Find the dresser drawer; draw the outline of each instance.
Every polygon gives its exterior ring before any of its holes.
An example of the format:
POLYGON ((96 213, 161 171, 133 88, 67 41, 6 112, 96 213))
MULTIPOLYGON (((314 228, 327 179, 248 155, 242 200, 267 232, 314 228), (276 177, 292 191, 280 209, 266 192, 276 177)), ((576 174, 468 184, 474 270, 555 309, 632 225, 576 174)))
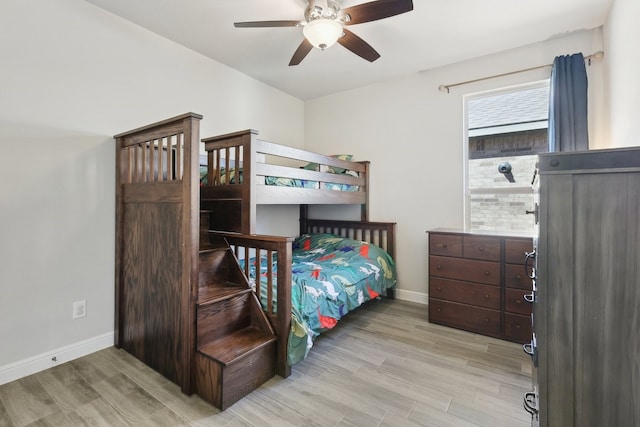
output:
POLYGON ((518 289, 511 289, 507 288, 505 291, 505 312, 515 313, 523 315, 530 315, 532 310, 532 304, 524 300, 524 295, 532 292, 518 289))
POLYGON ((429 297, 456 302, 500 310, 500 288, 496 286, 464 282, 441 278, 431 277, 429 283, 429 297))
POLYGON ((525 252, 533 252, 533 243, 532 239, 505 239, 505 262, 510 263, 523 265, 525 261, 525 252))
POLYGON ((515 288, 527 290, 532 290, 533 286, 532 281, 526 274, 523 264, 505 264, 505 286, 509 288, 515 288))
POLYGON ((462 236, 457 235, 443 234, 429 233, 429 250, 431 254, 456 257, 462 257, 462 236))
POLYGON ((500 311, 457 303, 431 299, 429 303, 429 322, 436 323, 494 336, 500 336, 500 311))
POLYGON ((532 338, 532 330, 531 317, 515 314, 505 313, 505 338, 522 344, 531 342, 532 338))
POLYGON ((435 256, 429 256, 429 272, 431 276, 488 284, 497 286, 500 285, 500 262, 495 262, 435 256))
POLYGON ((463 236, 463 257, 467 258, 494 261, 500 261, 500 239, 481 236, 463 236))

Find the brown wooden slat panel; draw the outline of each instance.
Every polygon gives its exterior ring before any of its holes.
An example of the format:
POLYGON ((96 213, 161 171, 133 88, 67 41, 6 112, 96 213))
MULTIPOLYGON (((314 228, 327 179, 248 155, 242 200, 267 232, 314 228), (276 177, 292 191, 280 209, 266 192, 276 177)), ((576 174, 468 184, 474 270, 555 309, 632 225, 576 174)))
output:
POLYGON ((500 261, 501 248, 500 247, 500 239, 496 238, 481 236, 471 236, 465 235, 463 238, 463 257, 467 258, 494 261, 500 261))
POLYGON ((429 282, 429 296, 435 298, 474 305, 499 310, 500 308, 500 288, 492 285, 482 285, 475 283, 470 283, 453 280, 432 277, 429 282))
POLYGON ((523 264, 505 264, 505 286, 509 288, 515 288, 527 290, 531 291, 533 287, 532 280, 526 275, 525 270, 523 264))
POLYGON ((179 342, 185 338, 180 322, 175 321, 181 317, 181 288, 182 264, 181 249, 182 235, 181 224, 182 207, 178 204, 154 204, 136 203, 127 205, 122 219, 128 232, 124 233, 123 242, 121 310, 123 330, 121 331, 123 348, 174 382, 178 382, 181 375, 179 342))
POLYGON ((529 316, 532 311, 532 304, 528 302, 524 299, 524 294, 530 294, 531 291, 522 290, 518 289, 511 289, 507 288, 505 291, 505 311, 518 314, 525 315, 529 316))
MULTIPOLYGON (((116 135, 113 137, 117 139, 122 138, 122 139, 131 137, 134 135, 142 135, 144 134, 153 135, 159 132, 158 128, 162 128, 166 134, 176 133, 178 132, 173 132, 173 126, 179 122, 181 131, 183 128, 183 120, 189 118, 200 119, 204 116, 196 113, 190 112, 175 117, 160 121, 122 133, 116 135)), ((153 137, 148 137, 143 140, 149 140, 154 139, 153 137)))
POLYGON ((429 267, 430 275, 440 277, 487 284, 500 286, 500 264, 497 262, 465 259, 436 256, 429 256, 429 267))
POLYGON ((124 203, 182 203, 182 182, 178 181, 173 182, 139 183, 123 184, 122 189, 123 199, 124 203))
POLYGON ((238 294, 232 297, 216 303, 198 307, 197 312, 197 348, 204 346, 234 331, 248 327, 251 323, 251 313, 249 304, 247 304, 249 294, 238 288, 238 294))
POLYGON ((429 249, 431 254, 436 255, 460 257, 462 256, 462 236, 456 235, 429 233, 429 249))
POLYGON ((532 325, 530 316, 526 316, 508 313, 505 313, 505 337, 508 339, 522 344, 531 342, 532 338, 532 325))
POLYGON ((477 307, 469 305, 432 299, 429 304, 429 321, 432 322, 493 336, 499 336, 501 330, 500 311, 477 307))
POLYGON ((533 252, 533 243, 532 239, 505 239, 505 262, 509 263, 518 264, 523 264, 525 261, 525 252, 533 252))

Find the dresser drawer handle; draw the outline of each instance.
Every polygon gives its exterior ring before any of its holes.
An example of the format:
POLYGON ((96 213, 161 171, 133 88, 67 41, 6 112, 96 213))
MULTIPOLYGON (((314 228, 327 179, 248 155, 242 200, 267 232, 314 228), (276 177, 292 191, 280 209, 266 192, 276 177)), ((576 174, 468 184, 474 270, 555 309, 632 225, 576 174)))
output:
POLYGON ((442 270, 442 265, 438 265, 435 267, 439 270, 442 270))
POLYGON ((536 400, 536 396, 535 392, 528 392, 524 394, 523 405, 525 410, 533 416, 536 417, 538 413, 538 408, 537 410, 535 402, 536 400))
POLYGON ((487 294, 485 294, 485 299, 489 299, 489 295, 487 294))
POLYGON ((522 300, 518 299, 515 300, 516 304, 522 304, 522 300))
POLYGON ((485 318, 485 323, 490 323, 490 319, 489 318, 485 318))
POLYGON ((531 294, 526 294, 523 296, 524 300, 530 303, 532 303, 535 301, 535 297, 534 292, 529 293, 531 294))
POLYGON ((533 342, 531 342, 529 343, 523 344, 523 351, 527 354, 533 357, 534 353, 535 350, 533 346, 533 342))
POLYGON ((440 291, 441 293, 442 289, 441 287, 437 287, 436 289, 439 293, 440 291))
POLYGON ((486 249, 483 247, 478 247, 478 249, 481 253, 482 252, 486 249))
POLYGON ((446 244, 442 244, 441 247, 445 249, 449 246, 446 244))
POLYGON ((491 272, 489 271, 485 271, 485 275, 488 276, 492 275, 491 274, 491 272))
POLYGON ((516 279, 521 280, 522 278, 523 277, 519 274, 516 274, 515 277, 516 279))

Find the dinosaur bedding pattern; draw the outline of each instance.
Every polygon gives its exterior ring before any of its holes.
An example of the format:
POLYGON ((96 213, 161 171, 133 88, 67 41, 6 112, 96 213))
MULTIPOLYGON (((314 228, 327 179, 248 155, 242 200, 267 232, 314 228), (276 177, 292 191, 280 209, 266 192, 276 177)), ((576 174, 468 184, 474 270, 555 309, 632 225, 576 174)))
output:
MULTIPOLYGON (((304 359, 313 345, 314 339, 323 332, 333 328, 345 314, 366 302, 377 297, 396 285, 397 277, 394 261, 383 249, 370 243, 348 239, 329 234, 306 234, 294 239, 292 255, 292 322, 288 347, 288 362, 292 365, 304 359)), ((260 264, 261 288, 266 289, 267 260, 263 255, 260 264)), ((255 280, 255 259, 250 261, 250 277, 255 280)), ((277 274, 277 264, 275 256, 271 261, 273 274, 277 274)))

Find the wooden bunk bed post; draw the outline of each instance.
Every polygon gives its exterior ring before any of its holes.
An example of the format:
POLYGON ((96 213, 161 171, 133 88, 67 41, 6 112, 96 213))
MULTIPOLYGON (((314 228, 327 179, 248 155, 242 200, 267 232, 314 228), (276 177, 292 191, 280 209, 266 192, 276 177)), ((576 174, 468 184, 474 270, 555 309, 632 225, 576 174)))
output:
POLYGON ((369 202, 370 194, 369 190, 370 162, 368 161, 362 161, 358 163, 364 164, 365 170, 365 189, 366 187, 365 196, 365 202, 361 206, 361 221, 369 221, 369 202))
POLYGON ((248 130, 243 138, 243 166, 245 173, 243 182, 249 187, 243 194, 242 203, 242 212, 243 212, 241 229, 246 231, 250 234, 256 233, 256 219, 257 207, 252 198, 256 192, 257 180, 257 176, 252 172, 256 170, 256 163, 258 158, 255 141, 257 138, 258 132, 255 130, 248 130), (251 179, 246 179, 248 177, 251 179))
POLYGON ((278 243, 278 252, 277 269, 279 273, 277 280, 277 304, 278 310, 275 324, 276 333, 279 337, 276 354, 276 373, 284 378, 288 377, 291 373, 291 368, 288 363, 287 359, 289 334, 291 326, 291 319, 292 291, 291 286, 292 280, 292 270, 291 272, 292 258, 291 243, 287 241, 278 243))
POLYGON ((208 164, 208 181, 201 191, 203 206, 212 211, 212 216, 217 222, 211 225, 216 229, 240 232, 250 234, 255 232, 256 202, 252 199, 258 184, 253 172, 255 169, 258 156, 255 151, 255 142, 258 131, 249 129, 243 131, 202 139, 207 152, 208 164), (231 182, 230 168, 234 168, 236 173, 235 182, 231 182), (236 154, 233 160, 228 157, 232 152, 236 154), (243 179, 239 179, 241 167, 243 179), (231 165, 231 159, 236 163, 231 165), (221 163, 222 158, 225 162, 221 163))
POLYGON ((188 333, 181 338, 186 342, 181 346, 181 360, 189 362, 183 362, 184 368, 187 369, 180 384, 182 391, 187 394, 192 394, 195 390, 196 379, 195 356, 194 350, 196 346, 196 312, 195 303, 198 297, 200 213, 200 197, 199 146, 200 142, 199 127, 199 119, 192 117, 185 117, 183 121, 184 155, 183 194, 189 195, 183 202, 183 224, 184 242, 182 278, 181 312, 185 314, 180 319, 183 323, 181 329, 188 333))

